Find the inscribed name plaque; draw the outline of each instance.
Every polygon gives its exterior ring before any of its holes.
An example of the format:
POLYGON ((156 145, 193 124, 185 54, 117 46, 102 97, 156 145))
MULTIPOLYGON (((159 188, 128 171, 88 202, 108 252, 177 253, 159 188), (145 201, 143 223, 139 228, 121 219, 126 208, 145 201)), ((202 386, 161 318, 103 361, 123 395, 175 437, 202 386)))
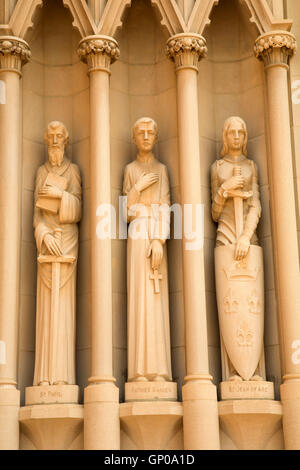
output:
POLYGON ((171 382, 152 382, 147 382, 142 383, 134 382, 129 382, 125 383, 125 402, 140 401, 177 401, 177 383, 171 382))
POLYGON ((29 405, 63 403, 78 403, 79 399, 79 386, 75 385, 52 385, 48 386, 39 386, 27 387, 25 391, 25 402, 27 406, 29 405))
POLYGON ((220 387, 222 400, 249 399, 255 399, 274 400, 274 386, 272 382, 262 381, 253 381, 231 382, 221 382, 220 387))

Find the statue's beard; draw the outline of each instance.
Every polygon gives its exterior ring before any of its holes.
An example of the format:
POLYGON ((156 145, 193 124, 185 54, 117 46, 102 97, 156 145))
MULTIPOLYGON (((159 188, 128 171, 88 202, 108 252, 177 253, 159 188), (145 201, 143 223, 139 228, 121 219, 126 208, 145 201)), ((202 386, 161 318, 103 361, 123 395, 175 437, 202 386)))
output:
POLYGON ((50 147, 48 150, 50 164, 53 166, 57 166, 60 167, 62 163, 64 156, 64 150, 60 148, 56 147, 50 147))

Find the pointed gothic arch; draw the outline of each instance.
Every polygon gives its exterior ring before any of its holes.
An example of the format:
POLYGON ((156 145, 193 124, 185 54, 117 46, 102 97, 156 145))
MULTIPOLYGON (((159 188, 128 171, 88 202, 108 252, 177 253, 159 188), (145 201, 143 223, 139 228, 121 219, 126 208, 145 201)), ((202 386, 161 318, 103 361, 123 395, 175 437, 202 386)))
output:
MULTIPOLYGON (((104 34, 110 36, 114 36, 118 28, 122 27, 122 21, 126 8, 131 6, 132 0, 108 0, 103 11, 102 15, 98 24, 95 21, 86 0, 62 0, 63 5, 69 9, 73 18, 73 25, 79 32, 82 38, 89 35, 104 34)), ((180 33, 191 32, 202 34, 204 30, 210 23, 210 16, 214 7, 219 4, 219 0, 196 0, 189 17, 186 22, 176 0, 151 0, 152 6, 156 8, 160 16, 161 25, 166 28, 169 36, 180 33)), ((274 30, 290 30, 292 25, 292 21, 285 19, 279 19, 275 18, 269 5, 267 0, 240 0, 241 3, 246 5, 250 13, 250 21, 256 25, 260 34, 274 30)), ((43 5, 43 0, 18 0, 11 16, 8 26, 13 35, 24 38, 28 30, 33 27, 33 18, 37 9, 43 5)))
POLYGON ((43 7, 43 0, 18 0, 11 16, 8 26, 14 36, 24 39, 28 30, 33 27, 33 19, 37 9, 43 7))
POLYGON ((270 31, 277 30, 283 30, 290 31, 292 25, 292 21, 288 19, 281 19, 275 18, 273 13, 267 1, 268 0, 240 0, 240 4, 241 3, 246 5, 250 13, 250 22, 255 24, 258 28, 259 34, 263 34, 270 31))

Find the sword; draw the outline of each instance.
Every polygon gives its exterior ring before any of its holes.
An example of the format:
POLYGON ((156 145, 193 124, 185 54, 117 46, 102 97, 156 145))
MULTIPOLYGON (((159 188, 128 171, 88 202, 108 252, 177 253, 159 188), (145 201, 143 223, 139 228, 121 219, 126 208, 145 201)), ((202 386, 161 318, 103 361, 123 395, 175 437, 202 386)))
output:
MULTIPOLYGON (((236 239, 238 240, 241 235, 243 232, 243 198, 237 195, 233 198, 234 204, 235 221, 236 231, 236 239)), ((242 167, 236 166, 233 169, 233 176, 241 176, 242 173, 241 168, 242 167)))
MULTIPOLYGON (((224 192, 224 196, 227 198, 232 196, 234 203, 235 226, 236 230, 236 239, 237 241, 243 232, 243 199, 247 199, 253 196, 253 191, 243 191, 239 189, 229 190, 224 192)), ((241 168, 237 166, 233 168, 233 176, 238 176, 242 175, 241 168)))
MULTIPOLYGON (((49 382, 52 386, 56 379, 55 371, 57 362, 58 338, 58 332, 60 308, 59 300, 60 294, 60 267, 61 263, 72 263, 77 259, 73 256, 67 255, 58 256, 52 255, 40 255, 38 258, 38 262, 42 264, 45 263, 52 263, 51 295, 50 320, 49 345, 49 382)), ((55 229, 53 234, 55 238, 61 246, 62 238, 62 229, 55 229)))

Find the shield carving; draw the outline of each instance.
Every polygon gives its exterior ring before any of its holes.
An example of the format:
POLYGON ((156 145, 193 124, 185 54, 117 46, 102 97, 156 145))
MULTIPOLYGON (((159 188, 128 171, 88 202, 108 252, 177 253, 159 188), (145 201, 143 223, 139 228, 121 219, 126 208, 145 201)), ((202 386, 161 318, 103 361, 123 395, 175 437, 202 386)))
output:
POLYGON ((218 311, 220 330, 225 347, 230 360, 238 373, 244 380, 249 380, 254 374, 260 359, 263 345, 264 323, 264 303, 263 260, 262 247, 251 245, 247 257, 240 261, 234 259, 236 244, 231 245, 215 247, 215 270, 218 311))

